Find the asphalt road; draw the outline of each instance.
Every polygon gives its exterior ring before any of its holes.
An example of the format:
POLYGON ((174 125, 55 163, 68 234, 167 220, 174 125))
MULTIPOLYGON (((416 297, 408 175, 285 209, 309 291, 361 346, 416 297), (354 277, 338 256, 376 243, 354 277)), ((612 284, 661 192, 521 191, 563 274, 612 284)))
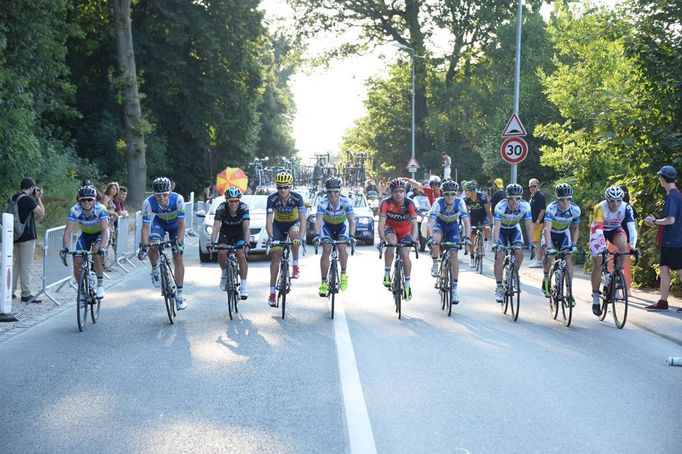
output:
MULTIPOLYGON (((336 319, 330 320, 326 300, 315 295, 319 284, 318 258, 311 252, 302 261, 302 278, 294 283, 285 320, 266 304, 267 262, 252 262, 249 279, 250 295, 235 320, 228 320, 225 298, 218 288, 218 265, 199 265, 196 249, 187 254, 186 292, 190 308, 179 314, 175 325, 169 325, 159 292, 151 287, 147 269, 137 270, 107 292, 99 322, 78 333, 74 306, 0 344, 0 453, 77 452, 225 452, 291 453, 312 452, 448 453, 461 452, 574 452, 663 453, 680 452, 679 435, 682 425, 679 400, 682 368, 667 366, 663 360, 681 347, 629 323, 620 331, 610 322, 599 322, 584 302, 579 303, 570 329, 550 319, 544 298, 537 289, 525 285, 518 322, 502 314, 493 297, 494 280, 465 270, 460 274, 460 303, 449 318, 442 312, 430 273, 430 257, 421 254, 413 274, 414 301, 404 304, 403 320, 396 319, 390 293, 380 286, 382 266, 375 248, 360 247, 350 263, 350 289, 340 295, 336 319)), ((672 317, 663 323, 681 323, 672 317)))

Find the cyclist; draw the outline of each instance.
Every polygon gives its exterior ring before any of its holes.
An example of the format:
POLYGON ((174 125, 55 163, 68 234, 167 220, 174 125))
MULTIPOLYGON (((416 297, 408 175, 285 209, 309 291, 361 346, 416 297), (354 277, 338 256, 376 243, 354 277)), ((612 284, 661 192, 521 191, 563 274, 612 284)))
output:
MULTIPOLYGON (((545 213, 544 230, 542 240, 542 247, 547 249, 547 254, 554 254, 558 251, 570 248, 572 252, 576 252, 579 235, 579 227, 581 212, 579 206, 572 202, 573 189, 568 183, 558 183, 555 188, 556 200, 549 204, 545 213)), ((550 260, 544 260, 544 276, 542 288, 545 297, 550 298, 549 281, 550 260)), ((566 257, 568 280, 572 281, 573 272, 571 255, 566 257)), ((574 305, 573 299, 569 304, 574 305)))
MULTIPOLYGON (((335 176, 325 180, 326 197, 321 198, 317 206, 315 226, 315 242, 318 243, 322 240, 348 241, 353 238, 355 231, 355 222, 352 203, 349 198, 340 194, 341 180, 335 176)), ((322 255, 320 260, 321 282, 319 289, 319 296, 324 297, 328 296, 329 286, 327 279, 330 263, 329 258, 333 247, 329 244, 324 244, 322 255)), ((341 268, 339 286, 342 291, 348 289, 347 264, 348 255, 345 245, 338 245, 339 257, 341 268)))
MULTIPOLYGON (((511 183, 506 188, 506 198, 499 202, 495 208, 494 213, 493 240, 495 244, 494 249, 496 256, 494 266, 496 285, 495 297, 497 302, 502 303, 504 299, 504 292, 502 284, 503 263, 504 255, 498 248, 506 246, 522 246, 524 242, 520 224, 522 220, 525 225, 528 240, 532 239, 531 220, 531 211, 529 203, 521 198, 523 194, 523 188, 519 184, 511 183)), ((523 253, 521 249, 514 251, 517 270, 522 265, 523 253)), ((533 244, 529 240, 528 247, 533 249, 533 244)))
MULTIPOLYGON (((627 253, 627 243, 626 234, 621 225, 625 220, 629 233, 632 252, 636 251, 637 235, 636 227, 631 206, 623 201, 624 191, 619 187, 614 185, 607 188, 605 192, 605 199, 594 206, 591 229, 590 242, 590 247, 593 263, 593 267, 591 275, 592 291, 592 311, 597 316, 601 316, 601 308, 599 294, 599 290, 602 259, 601 253, 605 250, 608 241, 615 245, 621 253, 627 253)), ((623 268, 622 260, 617 265, 619 269, 623 268)))
MULTIPOLYGON (((77 222, 80 226, 81 234, 78 238, 75 246, 76 250, 88 250, 97 251, 99 258, 94 260, 94 267, 97 278, 96 298, 101 299, 105 296, 103 284, 105 245, 108 244, 109 234, 109 228, 107 208, 96 201, 97 191, 94 186, 88 185, 80 188, 78 192, 78 203, 71 208, 69 212, 63 237, 63 246, 62 255, 68 254, 74 226, 77 222)), ((83 260, 82 256, 73 256, 73 267, 74 277, 78 283, 79 270, 83 260)))
MULTIPOLYGON (((387 243, 392 244, 400 243, 406 246, 414 245, 414 238, 418 238, 417 212, 413 201, 406 197, 407 183, 401 179, 397 178, 390 181, 388 187, 391 195, 383 199, 380 207, 378 229, 380 239, 379 248, 387 243)), ((410 284, 411 264, 409 256, 410 249, 406 247, 401 250, 401 256, 403 261, 405 282, 405 300, 411 300, 411 288, 410 284)), ((391 287, 390 270, 394 255, 394 248, 387 248, 385 255, 385 265, 383 283, 386 287, 391 287)))
MULTIPOLYGON (((225 200, 216 209, 211 237, 211 245, 219 244, 235 246, 237 249, 235 253, 240 269, 240 298, 245 301, 248 297, 247 281, 248 267, 245 249, 249 248, 248 241, 250 233, 250 218, 248 205, 241 201, 242 193, 240 189, 235 187, 230 187, 225 192, 225 200)), ((227 250, 221 249, 218 253, 218 261, 222 271, 220 287, 222 291, 226 291, 227 275, 227 250)))
POLYGON ((470 252, 470 268, 475 268, 473 244, 475 237, 475 229, 479 229, 483 228, 485 245, 487 249, 487 243, 490 232, 490 226, 492 222, 492 216, 490 203, 487 196, 483 193, 477 190, 477 185, 475 181, 469 181, 464 188, 465 196, 464 200, 470 216, 471 230, 470 243, 471 241, 470 252))
MULTIPOLYGON (((277 192, 269 195, 267 199, 266 212, 266 231, 270 241, 284 241, 287 236, 293 241, 292 252, 292 270, 291 279, 297 279, 300 275, 298 260, 299 254, 300 238, 305 238, 306 218, 306 210, 303 197, 298 193, 290 190, 293 183, 293 176, 287 171, 282 171, 277 173, 274 179, 277 188, 277 192)), ((271 307, 277 307, 278 305, 275 295, 275 284, 279 270, 279 265, 282 254, 281 248, 273 247, 271 253, 270 276, 270 291, 268 303, 271 307)))
MULTIPOLYGON (((459 186, 455 181, 447 180, 442 183, 443 197, 437 199, 432 206, 429 217, 429 225, 432 236, 429 240, 433 264, 431 272, 433 277, 437 277, 439 271, 440 241, 459 243, 459 224, 460 220, 464 223, 465 241, 469 243, 470 227, 469 216, 465 202, 456 195, 459 186)), ((453 248, 449 251, 452 279, 451 298, 454 305, 460 301, 457 295, 458 273, 459 268, 458 259, 458 250, 453 248)))
POLYGON ((171 191, 172 183, 167 177, 160 177, 153 180, 152 187, 154 194, 145 199, 142 206, 143 226, 142 226, 139 258, 144 259, 148 252, 151 265, 151 278, 153 286, 157 288, 161 287, 160 274, 158 266, 159 252, 157 247, 148 247, 149 242, 156 243, 163 241, 167 232, 172 245, 173 264, 175 268, 174 275, 177 289, 176 304, 178 310, 186 309, 187 303, 183 295, 184 269, 183 254, 184 250, 185 222, 184 199, 180 194, 171 191))

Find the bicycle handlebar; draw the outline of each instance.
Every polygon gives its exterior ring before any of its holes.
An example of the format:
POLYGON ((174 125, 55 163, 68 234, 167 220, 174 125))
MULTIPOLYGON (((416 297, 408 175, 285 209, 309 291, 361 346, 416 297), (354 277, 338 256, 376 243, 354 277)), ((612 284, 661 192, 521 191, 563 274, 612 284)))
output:
POLYGON ((379 258, 381 259, 383 255, 383 249, 386 248, 391 248, 401 249, 405 247, 414 248, 416 254, 415 258, 418 259, 419 254, 418 253, 417 243, 413 241, 411 244, 400 244, 402 243, 394 244, 383 243, 385 244, 379 244, 379 258))
POLYGON ((608 255, 612 255, 616 259, 621 256, 634 256, 635 258, 635 263, 633 264, 637 265, 638 263, 640 253, 639 250, 635 249, 628 252, 623 253, 619 252, 612 252, 607 250, 609 249, 605 249, 601 254, 601 255, 604 261, 608 255))
POLYGON ((66 255, 79 256, 91 256, 97 254, 89 250, 76 250, 74 251, 69 251, 65 253, 62 251, 60 251, 60 255, 64 266, 68 266, 67 262, 66 261, 66 255))

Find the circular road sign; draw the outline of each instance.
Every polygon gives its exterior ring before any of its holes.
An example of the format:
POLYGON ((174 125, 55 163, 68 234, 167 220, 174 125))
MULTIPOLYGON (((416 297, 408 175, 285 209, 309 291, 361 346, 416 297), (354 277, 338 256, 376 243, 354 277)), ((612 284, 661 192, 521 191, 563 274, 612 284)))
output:
POLYGON ((503 141, 500 151, 503 158, 510 164, 517 164, 523 161, 527 157, 528 151, 528 147, 526 141, 520 137, 510 137, 503 141))

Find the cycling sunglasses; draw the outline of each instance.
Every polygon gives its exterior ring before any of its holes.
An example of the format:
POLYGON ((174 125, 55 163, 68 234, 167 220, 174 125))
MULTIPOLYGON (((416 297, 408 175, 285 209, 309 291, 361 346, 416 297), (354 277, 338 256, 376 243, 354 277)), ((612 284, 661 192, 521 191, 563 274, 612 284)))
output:
POLYGON ((230 203, 239 203, 240 201, 240 199, 238 198, 230 198, 232 199, 228 199, 226 200, 230 203))
POLYGON ((279 186, 278 185, 277 190, 287 190, 291 188, 291 186, 279 186))
POLYGON ((79 201, 82 202, 94 202, 95 199, 93 198, 80 198, 79 201))
POLYGON ((507 198, 510 200, 521 200, 522 197, 520 196, 508 196, 507 198))
POLYGON ((455 196, 457 195, 456 192, 446 192, 442 194, 447 197, 448 196, 455 196))
POLYGON ((327 190, 327 193, 340 193, 340 190, 327 190))
POLYGON ((563 202, 572 200, 572 197, 559 197, 561 198, 557 198, 557 199, 559 202, 563 202))

